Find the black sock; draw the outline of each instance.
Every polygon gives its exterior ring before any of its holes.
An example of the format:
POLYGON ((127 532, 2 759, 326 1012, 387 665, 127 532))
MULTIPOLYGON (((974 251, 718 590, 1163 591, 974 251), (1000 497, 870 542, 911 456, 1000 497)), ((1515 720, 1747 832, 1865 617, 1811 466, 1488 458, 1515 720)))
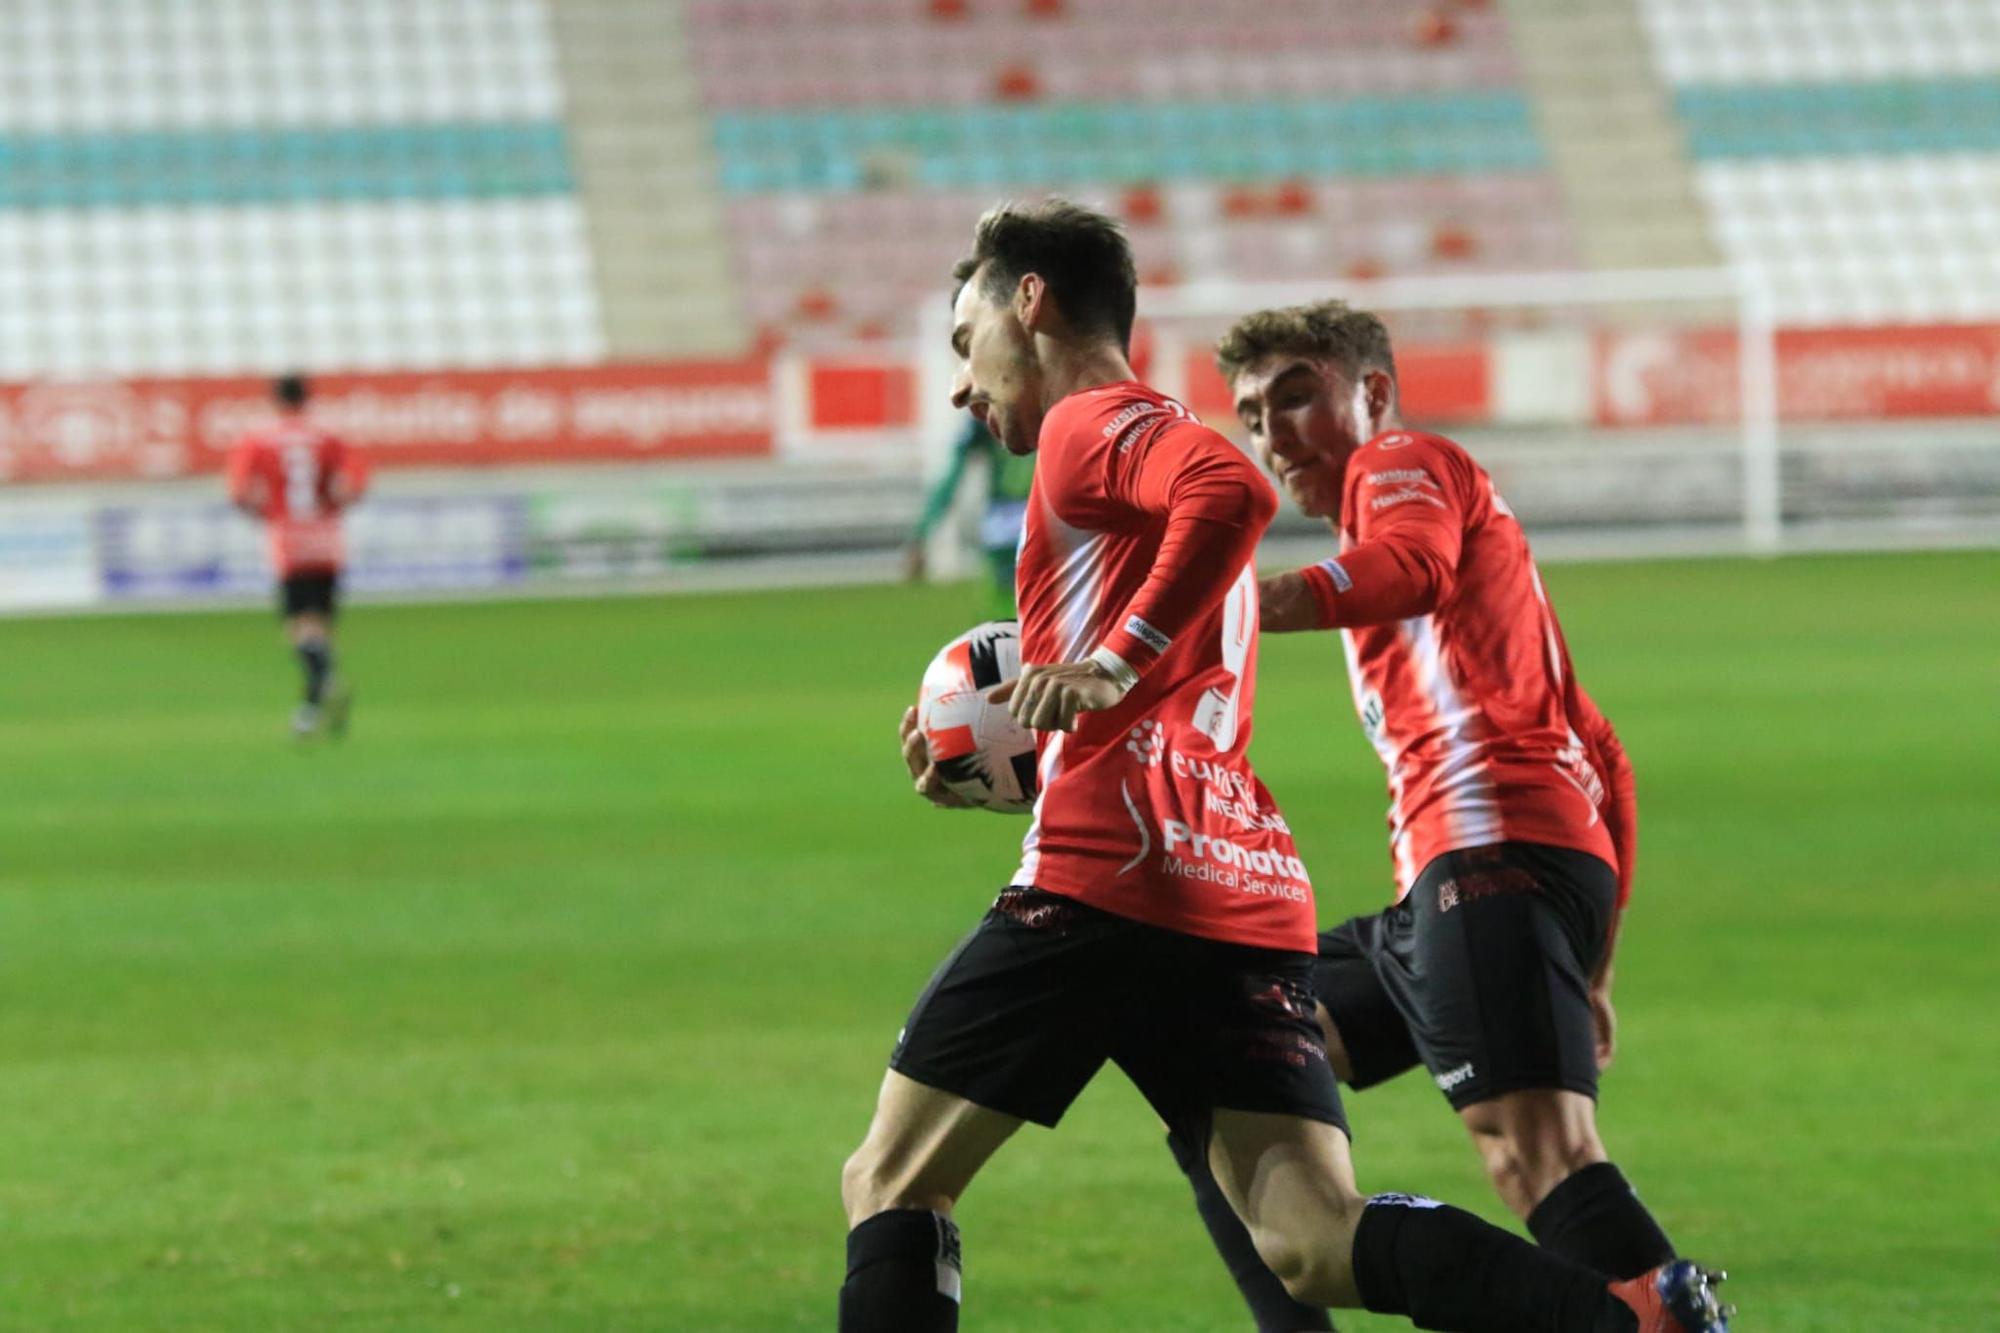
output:
POLYGON ((1559 1183, 1530 1214, 1526 1225, 1541 1247, 1616 1280, 1634 1278, 1677 1257, 1670 1241, 1614 1163, 1604 1162, 1583 1167, 1559 1183))
POLYGON ((1217 1249, 1256 1321, 1259 1333, 1301 1333, 1306 1330, 1333 1330, 1333 1325, 1324 1310, 1297 1302, 1259 1257, 1248 1231, 1229 1204, 1212 1175, 1205 1155, 1174 1133, 1168 1133, 1168 1146, 1193 1188, 1197 1209, 1217 1249))
POLYGON ((323 699, 326 682, 332 671, 333 662, 330 644, 323 640, 309 640, 297 645, 295 650, 305 672, 305 702, 317 706, 323 699))
POLYGON ((1423 1198, 1394 1194, 1373 1196, 1364 1208, 1353 1242, 1353 1273, 1366 1310, 1406 1315, 1419 1328, 1467 1333, 1638 1333, 1637 1316, 1608 1290, 1605 1277, 1551 1254, 1464 1211, 1423 1198))
POLYGON ((959 1234, 950 1218, 929 1210, 902 1209, 880 1212, 852 1229, 847 1236, 847 1274, 839 1299, 838 1333, 955 1333, 958 1327, 961 1264, 959 1234))

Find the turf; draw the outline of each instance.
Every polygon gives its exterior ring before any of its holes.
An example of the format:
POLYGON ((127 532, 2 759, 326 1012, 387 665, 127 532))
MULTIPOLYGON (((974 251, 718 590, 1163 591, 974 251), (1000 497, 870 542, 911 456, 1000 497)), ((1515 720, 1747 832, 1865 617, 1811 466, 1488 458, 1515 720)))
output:
MULTIPOLYGON (((1010 869, 1017 822, 922 807, 898 775, 892 724, 930 650, 972 618, 968 587, 354 610, 345 631, 358 723, 346 745, 296 752, 282 737, 293 671, 268 617, 241 614, 0 622, 0 1327, 39 1330, 826 1330, 843 1254, 837 1168, 864 1128, 887 1047, 920 983, 1010 869)), ((2000 553, 1554 568, 1549 575, 1581 673, 1624 734, 1642 779, 1643 867, 1620 970, 1622 1053, 1606 1084, 1605 1130, 1616 1155, 1684 1246, 1729 1265, 1747 1330, 2000 1328, 2000 988, 2000 553)), ((964 1200, 969 1330, 1246 1329, 1142 1102, 1107 1074, 1054 1134, 1024 1131, 964 1200)), ((1299 833, 1328 918, 1374 907, 1386 893, 1379 775, 1350 715, 1330 638, 1266 639, 1254 755, 1299 833)), ((1351 1101, 1363 1187, 1421 1189, 1499 1214, 1437 1093, 1410 1079, 1351 1101)))

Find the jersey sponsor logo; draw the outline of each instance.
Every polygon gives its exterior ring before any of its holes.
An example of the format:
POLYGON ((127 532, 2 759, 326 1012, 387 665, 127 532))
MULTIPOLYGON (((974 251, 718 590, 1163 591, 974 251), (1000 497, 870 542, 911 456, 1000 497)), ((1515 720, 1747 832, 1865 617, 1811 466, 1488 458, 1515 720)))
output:
POLYGON ((1270 883, 1251 889, 1248 882, 1239 885, 1233 877, 1225 882, 1252 892, 1261 892, 1305 902, 1308 892, 1302 887, 1309 875, 1301 859, 1271 850, 1248 848, 1221 836, 1195 830, 1181 821, 1168 819, 1163 824, 1164 851, 1170 872, 1192 878, 1213 879, 1214 875, 1193 873, 1181 868, 1195 861, 1202 869, 1241 872, 1246 876, 1278 876, 1297 883, 1270 883), (1176 855, 1177 849, 1185 847, 1186 857, 1176 855))
POLYGON ((1170 647, 1172 642, 1171 638, 1135 614, 1128 617, 1124 627, 1126 631, 1158 653, 1165 653, 1170 647))
POLYGON ((1142 721, 1127 734, 1126 747, 1142 766, 1150 767, 1159 765, 1162 761, 1165 747, 1163 724, 1156 720, 1147 719, 1142 721))
POLYGON ((1434 1075, 1434 1081, 1442 1092, 1449 1092, 1474 1077, 1475 1071, 1473 1063, 1469 1061, 1442 1073, 1434 1075))
POLYGON ((1230 820, 1246 831, 1273 831, 1289 835, 1289 827, 1280 812, 1260 808, 1254 783, 1244 774, 1206 760, 1191 758, 1176 750, 1169 754, 1170 769, 1176 777, 1200 783, 1202 790, 1202 809, 1230 820))
POLYGON ((1143 402, 1131 405, 1118 412, 1102 429, 1102 437, 1106 439, 1119 436, 1114 447, 1120 452, 1127 452, 1138 436, 1153 418, 1172 415, 1171 409, 1163 405, 1143 402))
POLYGON ((1254 800, 1254 787, 1247 775, 1207 760, 1188 757, 1177 750, 1170 753, 1170 768, 1174 775, 1219 787, 1226 797, 1241 800, 1254 800))
POLYGON ((1371 510, 1380 511, 1411 502, 1424 502, 1442 509, 1448 507, 1442 499, 1420 490, 1406 488, 1401 490, 1373 497, 1369 503, 1371 510))
POLYGON ((1119 868, 1118 875, 1123 876, 1139 866, 1150 853, 1152 845, 1151 833, 1135 802, 1127 785, 1121 781, 1120 792, 1126 809, 1135 826, 1140 842, 1138 851, 1119 868))
POLYGON ((1392 485, 1405 485, 1430 486, 1437 488, 1438 484, 1427 470, 1419 468, 1385 470, 1366 474, 1364 480, 1365 484, 1381 486, 1392 485))
POLYGON ((1358 712, 1359 719, 1364 729, 1364 734, 1371 743, 1379 746, 1386 719, 1385 706, 1378 690, 1369 689, 1362 698, 1358 712))

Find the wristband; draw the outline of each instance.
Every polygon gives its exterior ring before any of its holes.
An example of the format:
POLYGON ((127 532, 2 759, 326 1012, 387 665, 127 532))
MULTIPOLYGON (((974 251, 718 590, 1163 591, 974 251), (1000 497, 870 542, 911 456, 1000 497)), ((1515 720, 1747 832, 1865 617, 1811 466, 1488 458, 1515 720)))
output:
POLYGON ((1107 647, 1099 647, 1086 659, 1101 668, 1110 679, 1125 691, 1129 691, 1139 678, 1137 671, 1119 655, 1107 647))

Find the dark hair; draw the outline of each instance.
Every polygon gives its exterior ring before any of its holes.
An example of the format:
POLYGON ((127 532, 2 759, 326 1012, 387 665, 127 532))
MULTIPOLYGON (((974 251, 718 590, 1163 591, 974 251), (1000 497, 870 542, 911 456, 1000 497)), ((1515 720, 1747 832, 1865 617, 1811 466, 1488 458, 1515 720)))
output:
POLYGON ((1217 343, 1216 363, 1226 381, 1231 381, 1246 368, 1274 354, 1289 354, 1335 362, 1351 377, 1368 370, 1382 370, 1394 376, 1395 370, 1389 335, 1383 322, 1372 313, 1352 308, 1343 301, 1331 299, 1312 304, 1257 311, 1242 318, 1217 343))
POLYGON ((310 395, 309 385, 304 375, 294 373, 281 376, 273 382, 272 390, 275 399, 286 407, 296 409, 304 406, 310 395))
POLYGON ((1136 300, 1137 275, 1131 249, 1117 220, 1059 197, 1032 204, 1004 203, 986 212, 977 223, 973 252, 955 265, 953 299, 983 266, 982 288, 993 300, 1006 300, 1024 275, 1034 273, 1043 278, 1064 319, 1077 332, 1115 337, 1122 350, 1129 350, 1136 300))

